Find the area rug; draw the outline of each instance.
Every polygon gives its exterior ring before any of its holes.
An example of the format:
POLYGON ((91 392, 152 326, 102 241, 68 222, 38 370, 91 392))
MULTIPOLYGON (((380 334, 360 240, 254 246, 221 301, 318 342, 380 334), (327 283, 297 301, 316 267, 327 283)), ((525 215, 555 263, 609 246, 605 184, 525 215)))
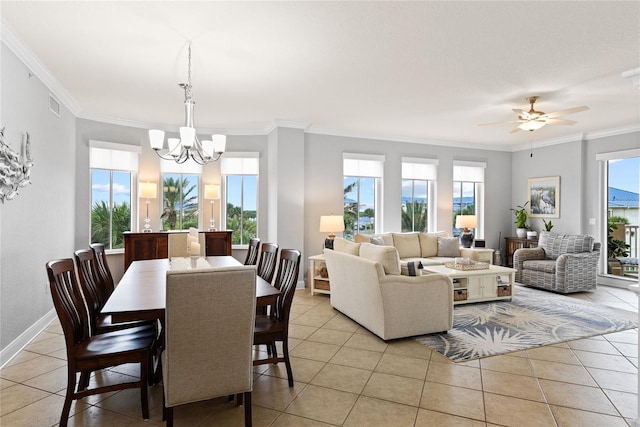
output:
POLYGON ((632 312, 523 286, 515 286, 513 300, 461 305, 454 306, 454 328, 446 333, 426 335, 414 338, 420 343, 442 354, 455 362, 459 362, 567 341, 625 330, 637 327, 638 314, 632 312))

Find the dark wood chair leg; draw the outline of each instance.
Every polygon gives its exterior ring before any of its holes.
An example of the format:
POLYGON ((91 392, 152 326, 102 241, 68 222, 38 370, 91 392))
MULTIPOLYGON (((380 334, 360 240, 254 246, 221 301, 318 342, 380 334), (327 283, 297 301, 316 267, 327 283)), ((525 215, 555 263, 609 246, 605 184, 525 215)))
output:
POLYGON ((60 421, 60 426, 65 427, 67 426, 70 409, 72 401, 73 401, 76 384, 76 372, 69 369, 68 374, 67 388, 61 416, 60 421))
POLYGON ((245 427, 251 427, 252 425, 252 410, 251 397, 251 393, 250 391, 248 392, 244 392, 244 407, 245 423, 245 427))
POLYGON ((148 385, 149 359, 150 355, 146 355, 144 359, 140 362, 140 384, 141 402, 143 419, 148 420, 149 418, 148 389, 148 385))
POLYGON ((90 375, 90 371, 82 371, 78 383, 78 391, 81 391, 86 389, 89 385, 90 375))
POLYGON ((239 406, 243 405, 243 393, 239 393, 236 395, 237 401, 237 406, 239 406))
POLYGON ((291 365, 290 362, 288 347, 288 340, 286 339, 284 340, 283 341, 283 349, 285 365, 287 373, 288 379, 288 383, 289 387, 293 387, 294 383, 291 365))
POLYGON ((167 427, 173 427, 173 407, 167 407, 166 410, 166 423, 167 427))

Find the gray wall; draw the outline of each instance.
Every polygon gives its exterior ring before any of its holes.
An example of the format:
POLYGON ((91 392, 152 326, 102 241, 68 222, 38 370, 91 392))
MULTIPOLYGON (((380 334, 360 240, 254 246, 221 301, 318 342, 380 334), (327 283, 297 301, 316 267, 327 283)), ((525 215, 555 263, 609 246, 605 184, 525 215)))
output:
POLYGON ((0 44, 2 60, 0 82, 2 90, 0 126, 6 127, 5 141, 14 151, 19 152, 23 132, 29 132, 34 163, 31 173, 32 184, 22 189, 17 197, 0 206, 0 348, 4 348, 53 308, 52 300, 48 288, 45 264, 49 260, 73 256, 75 228, 74 222, 76 181, 75 176, 75 117, 63 106, 60 119, 48 110, 49 89, 35 76, 29 77, 29 70, 4 44, 0 44))

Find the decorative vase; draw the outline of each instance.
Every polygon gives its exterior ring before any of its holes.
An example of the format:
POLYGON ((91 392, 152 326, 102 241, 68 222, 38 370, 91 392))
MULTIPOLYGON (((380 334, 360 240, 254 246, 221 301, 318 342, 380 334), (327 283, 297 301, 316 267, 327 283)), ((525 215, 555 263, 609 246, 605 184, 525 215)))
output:
POLYGON ((516 234, 518 238, 526 238, 527 234, 527 232, 526 228, 517 228, 516 230, 516 234))

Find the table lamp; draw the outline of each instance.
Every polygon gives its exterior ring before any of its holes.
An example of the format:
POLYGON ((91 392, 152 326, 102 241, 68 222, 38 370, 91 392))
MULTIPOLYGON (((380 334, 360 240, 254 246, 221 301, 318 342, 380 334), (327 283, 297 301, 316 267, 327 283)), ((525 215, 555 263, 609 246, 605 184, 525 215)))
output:
POLYGON ((146 199, 146 217, 144 221, 144 225, 143 232, 148 233, 153 232, 150 225, 149 212, 148 214, 150 199, 155 199, 157 196, 157 183, 152 183, 146 182, 144 183, 140 183, 139 193, 139 197, 146 199))
POLYGON ((329 233, 327 239, 325 239, 325 248, 333 249, 333 245, 335 237, 335 232, 342 232, 345 230, 343 216, 341 215, 328 215, 326 216, 321 216, 320 220, 320 224, 319 231, 329 233))
POLYGON ((220 185, 211 184, 209 185, 205 185, 205 199, 211 200, 211 209, 210 226, 208 231, 217 231, 215 226, 214 209, 214 200, 220 198, 220 185))
POLYGON ((477 228, 477 219, 475 215, 457 215, 456 218, 455 227, 464 229, 460 235, 460 239, 461 245, 465 248, 471 248, 474 238, 473 234, 471 233, 470 228, 477 228))

